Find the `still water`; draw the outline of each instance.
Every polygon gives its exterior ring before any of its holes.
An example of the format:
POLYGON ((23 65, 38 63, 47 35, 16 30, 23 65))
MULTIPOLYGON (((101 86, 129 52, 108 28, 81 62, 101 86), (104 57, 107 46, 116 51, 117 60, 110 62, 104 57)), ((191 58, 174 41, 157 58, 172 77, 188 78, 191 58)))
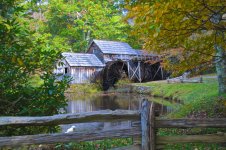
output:
MULTIPOLYGON (((168 113, 172 112, 177 104, 175 103, 177 102, 170 102, 161 98, 157 98, 151 97, 147 95, 143 95, 126 93, 113 93, 105 94, 94 96, 87 96, 79 97, 73 93, 69 93, 65 96, 69 99, 68 104, 66 108, 68 114, 69 113, 91 112, 93 111, 109 109, 112 110, 120 109, 127 110, 138 110, 141 108, 141 104, 143 99, 148 99, 149 101, 153 101, 155 104, 155 109, 156 113, 160 116, 166 115, 168 113)), ((72 124, 66 125, 62 125, 62 132, 65 132, 73 125, 75 126, 75 131, 86 131, 101 130, 105 130, 120 129, 131 126, 131 122, 129 121, 125 121, 121 122, 102 122, 86 123, 72 124)))

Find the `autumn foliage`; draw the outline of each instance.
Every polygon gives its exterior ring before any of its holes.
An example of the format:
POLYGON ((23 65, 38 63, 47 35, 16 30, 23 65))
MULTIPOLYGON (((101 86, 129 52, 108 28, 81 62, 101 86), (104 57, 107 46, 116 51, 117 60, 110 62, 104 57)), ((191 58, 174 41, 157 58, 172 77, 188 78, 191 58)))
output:
POLYGON ((179 73, 196 68, 204 67, 204 66, 208 67, 216 64, 217 72, 219 77, 219 83, 225 86, 226 75, 225 74, 225 52, 226 46, 225 41, 226 21, 223 16, 226 14, 226 5, 225 1, 219 0, 188 0, 184 1, 178 0, 154 0, 150 1, 146 0, 139 0, 134 2, 128 1, 126 7, 128 11, 127 19, 133 19, 133 30, 131 31, 131 35, 135 35, 142 39, 143 48, 148 50, 155 51, 160 53, 169 51, 163 55, 168 57, 165 62, 170 62, 169 59, 173 53, 178 52, 178 57, 177 55, 178 62, 173 65, 173 70, 179 73))

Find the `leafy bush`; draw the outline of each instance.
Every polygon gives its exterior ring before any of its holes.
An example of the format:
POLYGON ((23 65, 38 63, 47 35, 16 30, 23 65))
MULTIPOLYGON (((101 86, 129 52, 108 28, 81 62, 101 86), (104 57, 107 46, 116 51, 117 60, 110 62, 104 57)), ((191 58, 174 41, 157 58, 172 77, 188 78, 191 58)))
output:
MULTIPOLYGON (((64 96, 64 92, 68 86, 69 79, 66 78, 60 82, 56 82, 55 77, 51 73, 54 67, 56 60, 60 58, 60 52, 55 48, 48 45, 45 40, 31 32, 26 22, 27 16, 23 8, 20 4, 21 1, 11 0, 6 1, 1 1, 0 22, 0 73, 0 104, 1 102, 0 108, 1 116, 6 116, 29 115, 33 116, 50 115, 56 114, 58 109, 66 105, 66 100, 64 96), (36 72, 40 72, 43 83, 38 87, 34 87, 30 85, 29 80, 30 76, 36 72)), ((45 127, 35 128, 30 127, 21 129, 13 128, 7 127, 9 128, 1 128, 0 134, 4 135, 8 135, 20 133, 32 133, 39 129, 49 129, 45 127)))

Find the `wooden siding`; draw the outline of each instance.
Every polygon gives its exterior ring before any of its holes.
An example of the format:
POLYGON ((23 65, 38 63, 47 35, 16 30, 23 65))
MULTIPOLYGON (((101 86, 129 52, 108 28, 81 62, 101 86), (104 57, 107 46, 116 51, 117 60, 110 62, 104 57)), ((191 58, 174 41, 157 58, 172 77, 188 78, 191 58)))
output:
POLYGON ((100 49, 95 43, 92 43, 87 52, 87 53, 94 54, 104 63, 106 63, 110 61, 112 61, 123 60, 123 61, 131 59, 135 56, 134 55, 120 54, 104 54, 100 49))
POLYGON ((67 64, 66 60, 61 60, 57 62, 56 67, 53 72, 55 73, 53 74, 63 74, 61 75, 65 74, 65 68, 68 68, 68 73, 70 73, 70 67, 68 63, 67 64), (64 64, 61 64, 62 63, 64 64))
POLYGON ((102 62, 104 62, 104 55, 98 46, 94 43, 92 43, 87 52, 87 53, 94 54, 95 54, 98 59, 102 62))
POLYGON ((69 66, 69 65, 66 60, 62 60, 57 62, 57 67, 58 68, 54 69, 54 74, 58 75, 57 78, 57 80, 62 80, 64 76, 68 76, 73 78, 72 79, 71 84, 86 83, 91 83, 94 79, 95 75, 96 75, 104 68, 100 67, 80 67, 72 66, 74 67, 69 66), (67 68, 67 73, 65 73, 65 68, 67 68), (62 61, 63 65, 59 65, 62 61))
POLYGON ((88 83, 92 82, 93 79, 96 73, 102 70, 102 68, 98 67, 71 67, 71 71, 70 75, 72 78, 71 84, 72 82, 72 84, 81 83, 88 83))

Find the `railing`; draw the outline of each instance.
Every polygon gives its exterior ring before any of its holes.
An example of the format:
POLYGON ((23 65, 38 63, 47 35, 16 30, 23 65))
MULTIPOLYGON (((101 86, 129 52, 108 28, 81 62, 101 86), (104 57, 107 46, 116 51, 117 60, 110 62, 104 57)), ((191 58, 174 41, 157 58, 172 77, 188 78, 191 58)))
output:
POLYGON ((46 134, 32 135, 20 136, 4 137, 0 137, 0 147, 11 146, 16 146, 36 144, 45 144, 62 143, 74 141, 82 141, 99 140, 107 138, 116 138, 131 137, 135 139, 141 139, 141 149, 146 150, 153 150, 159 148, 165 144, 186 143, 190 142, 195 143, 199 142, 208 143, 222 143, 226 142, 226 134, 222 133, 218 134, 206 135, 195 135, 173 136, 156 136, 155 129, 160 128, 196 128, 194 127, 203 128, 226 128, 226 118, 210 119, 161 119, 155 118, 154 113, 154 103, 150 103, 146 100, 142 102, 142 107, 140 111, 120 110, 113 111, 109 110, 90 112, 75 114, 65 114, 52 116, 38 117, 0 117, 0 126, 44 126, 64 124, 78 123, 91 122, 109 122, 130 120, 132 121, 131 126, 123 129, 112 130, 106 131, 80 132, 64 133, 46 134))

